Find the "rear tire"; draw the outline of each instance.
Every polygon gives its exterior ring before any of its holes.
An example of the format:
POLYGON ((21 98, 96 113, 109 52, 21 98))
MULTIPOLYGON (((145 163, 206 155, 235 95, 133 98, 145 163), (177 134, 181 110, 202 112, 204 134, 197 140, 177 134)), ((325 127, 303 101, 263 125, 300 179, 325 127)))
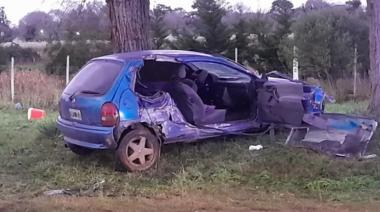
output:
POLYGON ((157 138, 150 132, 144 128, 138 128, 127 133, 121 140, 118 148, 116 151, 116 157, 120 165, 121 165, 129 171, 133 172, 138 171, 144 171, 150 169, 157 161, 159 157, 160 146, 157 138))
POLYGON ((94 151, 95 150, 91 149, 80 146, 74 144, 70 144, 71 143, 67 144, 67 145, 72 152, 78 155, 79 155, 83 156, 88 155, 94 151))

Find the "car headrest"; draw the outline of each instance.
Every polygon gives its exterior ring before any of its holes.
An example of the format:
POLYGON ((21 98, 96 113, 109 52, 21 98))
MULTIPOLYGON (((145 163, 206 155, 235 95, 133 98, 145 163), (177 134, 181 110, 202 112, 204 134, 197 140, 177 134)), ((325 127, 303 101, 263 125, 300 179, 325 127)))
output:
POLYGON ((177 75, 177 76, 179 79, 183 79, 186 78, 186 72, 187 74, 186 70, 186 66, 185 65, 181 65, 178 70, 177 75))

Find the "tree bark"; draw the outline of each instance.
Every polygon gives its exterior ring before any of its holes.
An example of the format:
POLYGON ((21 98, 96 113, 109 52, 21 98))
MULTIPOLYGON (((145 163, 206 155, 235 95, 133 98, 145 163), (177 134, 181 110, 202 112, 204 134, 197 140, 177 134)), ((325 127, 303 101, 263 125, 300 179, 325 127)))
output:
POLYGON ((367 10, 369 17, 369 30, 370 52, 370 75, 372 91, 371 94, 371 100, 369 106, 369 111, 373 114, 379 119, 380 117, 380 0, 367 0, 367 10))
POLYGON ((150 0, 106 0, 109 10, 109 16, 112 28, 111 33, 111 38, 113 46, 114 53, 133 51, 144 50, 151 49, 150 30, 149 24, 150 24, 149 17, 149 8, 150 0))

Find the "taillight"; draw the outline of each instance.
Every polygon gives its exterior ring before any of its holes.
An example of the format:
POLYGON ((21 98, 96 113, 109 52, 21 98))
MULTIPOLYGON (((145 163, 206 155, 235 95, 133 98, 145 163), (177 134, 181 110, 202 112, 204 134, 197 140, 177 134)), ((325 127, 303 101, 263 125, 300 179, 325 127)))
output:
POLYGON ((102 106, 101 111, 101 122, 103 126, 111 127, 117 125, 119 121, 119 112, 116 106, 112 103, 106 103, 102 106))

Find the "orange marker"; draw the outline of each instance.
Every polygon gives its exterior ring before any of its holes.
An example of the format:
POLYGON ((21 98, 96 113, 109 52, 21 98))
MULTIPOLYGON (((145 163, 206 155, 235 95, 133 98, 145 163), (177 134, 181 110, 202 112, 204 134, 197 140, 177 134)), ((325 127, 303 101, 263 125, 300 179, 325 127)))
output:
POLYGON ((44 110, 33 108, 29 108, 28 111, 28 120, 37 120, 42 119, 46 117, 46 112, 44 110))

